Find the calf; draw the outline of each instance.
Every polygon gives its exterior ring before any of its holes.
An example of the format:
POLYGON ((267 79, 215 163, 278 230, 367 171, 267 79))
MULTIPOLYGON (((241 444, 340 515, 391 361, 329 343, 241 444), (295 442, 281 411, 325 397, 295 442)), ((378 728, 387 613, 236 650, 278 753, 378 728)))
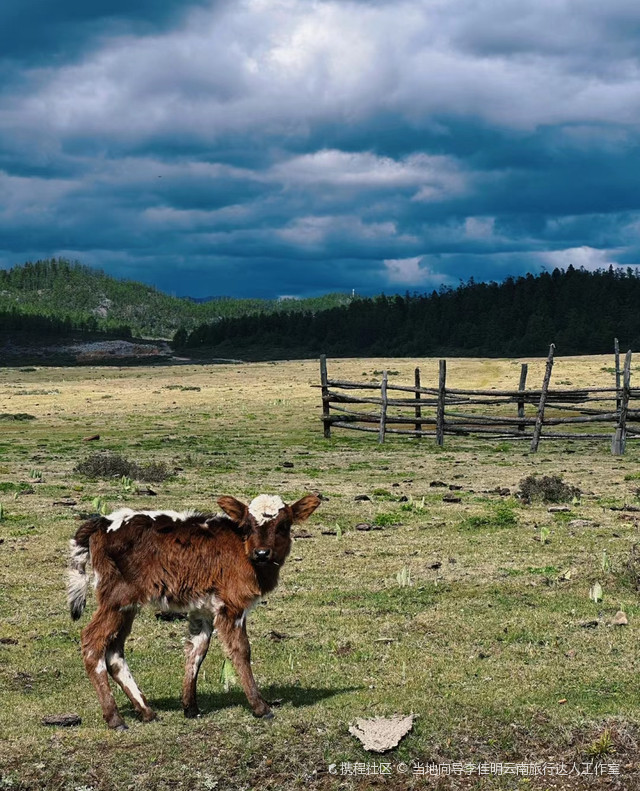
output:
POLYGON ((107 673, 119 684, 144 722, 156 716, 134 681, 124 657, 124 644, 140 605, 148 603, 163 610, 188 613, 190 637, 186 643, 186 668, 181 699, 185 716, 197 717, 196 685, 199 669, 208 649, 212 632, 216 630, 235 668, 254 714, 265 719, 274 716, 258 690, 250 665, 250 648, 246 628, 246 615, 260 598, 276 587, 280 568, 291 550, 291 524, 306 520, 320 504, 319 498, 310 494, 288 506, 277 496, 260 495, 247 505, 230 496, 217 500, 224 513, 216 515, 187 513, 122 510, 83 522, 71 543, 68 598, 72 619, 77 620, 84 610, 88 586, 87 563, 92 562, 98 606, 89 624, 82 630, 82 654, 87 673, 95 688, 109 728, 126 730, 109 685, 107 673))

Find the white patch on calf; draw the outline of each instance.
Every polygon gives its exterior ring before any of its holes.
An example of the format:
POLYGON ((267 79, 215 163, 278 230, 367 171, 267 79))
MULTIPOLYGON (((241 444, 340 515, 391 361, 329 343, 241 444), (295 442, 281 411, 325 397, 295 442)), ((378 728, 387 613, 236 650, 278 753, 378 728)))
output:
POLYGON ((212 593, 207 596, 202 597, 189 603, 185 609, 190 613, 200 611, 210 614, 215 618, 220 611, 224 606, 224 601, 215 594, 212 593))
POLYGON ((110 526, 107 528, 107 532, 118 530, 122 526, 123 522, 132 517, 136 512, 130 508, 122 508, 104 517, 111 522, 110 526))
POLYGON ((106 658, 112 674, 114 678, 131 696, 138 704, 141 708, 146 709, 148 708, 136 683, 131 674, 125 659, 121 654, 114 652, 108 652, 106 658))
POLYGON ((189 510, 182 512, 178 512, 170 510, 164 511, 135 511, 130 508, 122 508, 104 517, 112 522, 107 529, 107 532, 118 530, 123 524, 135 516, 146 516, 154 520, 162 516, 169 516, 174 522, 183 521, 193 516, 198 515, 196 511, 189 510))
POLYGON ((235 624, 237 628, 243 627, 249 614, 260 601, 262 597, 256 597, 252 603, 244 610, 240 618, 236 619, 235 624))
POLYGON ((260 495, 251 501, 248 508, 249 512, 255 519, 259 526, 264 524, 276 517, 280 510, 286 507, 280 496, 272 495, 260 495))
POLYGON ((199 668, 203 660, 207 650, 212 633, 212 624, 206 620, 202 620, 202 630, 198 634, 190 636, 189 641, 192 648, 192 652, 191 656, 193 663, 191 670, 193 679, 198 675, 199 668))

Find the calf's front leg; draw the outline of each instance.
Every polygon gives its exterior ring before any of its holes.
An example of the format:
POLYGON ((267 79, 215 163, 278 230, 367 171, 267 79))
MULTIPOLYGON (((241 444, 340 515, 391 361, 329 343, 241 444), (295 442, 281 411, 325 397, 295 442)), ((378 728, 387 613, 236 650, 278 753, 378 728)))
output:
POLYGON ((196 695, 197 680, 200 667, 208 651, 213 627, 211 617, 202 613, 189 613, 189 626, 190 636, 185 645, 186 664, 182 695, 182 703, 184 715, 189 718, 197 717, 199 713, 196 695))
POLYGON ((216 617, 215 624, 219 637, 225 650, 232 662, 237 673, 246 696, 255 716, 266 719, 272 718, 273 714, 269 706, 260 693, 254 678, 251 667, 251 651, 246 629, 246 619, 241 615, 233 616, 225 610, 220 612, 216 617))

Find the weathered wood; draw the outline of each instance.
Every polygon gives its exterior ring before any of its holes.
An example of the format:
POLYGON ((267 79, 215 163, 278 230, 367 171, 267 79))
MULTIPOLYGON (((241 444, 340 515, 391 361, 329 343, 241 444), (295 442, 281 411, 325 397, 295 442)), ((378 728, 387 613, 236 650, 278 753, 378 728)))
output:
POLYGON ((379 431, 379 443, 384 443, 385 438, 387 403, 387 387, 388 375, 386 369, 383 373, 381 385, 381 407, 379 431))
MULTIPOLYGON (((358 420, 380 424, 381 413, 377 412, 356 412, 338 407, 333 407, 334 411, 340 414, 334 414, 328 419, 333 423, 342 420, 356 421, 358 420)), ((391 415, 387 412, 385 419, 385 425, 394 424, 415 424, 415 417, 411 416, 391 415)), ((421 419, 422 424, 436 425, 436 418, 424 416, 421 419)))
POLYGON ((421 408, 420 389, 421 383, 419 367, 416 367, 414 373, 415 394, 414 395, 416 401, 415 410, 416 423, 415 424, 415 430, 419 433, 422 429, 422 424, 419 419, 422 414, 421 408))
POLYGON ((537 452, 539 442, 541 434, 544 417, 545 404, 550 381, 553 364, 555 345, 551 343, 546 365, 545 373, 543 381, 533 437, 530 448, 532 452, 537 452))
MULTIPOLYGON (((502 431, 496 428, 466 430, 458 427, 452 428, 446 427, 445 433, 450 435, 467 436, 471 434, 479 434, 486 438, 518 440, 529 440, 534 436, 530 433, 522 434, 518 431, 502 431)), ((603 433, 544 433, 545 440, 602 440, 610 435, 603 433)), ((341 428, 379 434, 379 426, 362 426, 349 422, 342 422, 334 421, 333 426, 341 428)), ((387 428, 384 434, 396 434, 408 436, 416 436, 417 432, 414 430, 387 428)), ((437 432, 424 430, 420 432, 420 436, 437 436, 437 432)), ((635 435, 627 434, 627 440, 640 439, 640 434, 635 435)))
POLYGON ((320 355, 320 367, 322 394, 322 408, 323 414, 324 436, 326 438, 330 438, 331 434, 331 422, 329 421, 330 413, 330 401, 328 385, 327 364, 326 355, 320 355))
MULTIPOLYGON (((573 405, 566 403, 560 404, 554 403, 547 398, 546 406, 547 410, 552 409, 556 411, 572 411, 577 413, 590 414, 602 414, 602 409, 592 409, 579 405, 573 405)), ((613 399, 609 398, 595 398, 589 399, 589 403, 596 402, 606 402, 613 405, 613 399)))
MULTIPOLYGON (((462 397, 478 395, 483 396, 498 396, 507 397, 516 400, 522 397, 529 398, 538 398, 541 394, 541 389, 533 389, 522 392, 518 390, 499 390, 447 388, 447 395, 451 397, 458 396, 462 397)), ((616 387, 597 387, 593 386, 574 389, 560 390, 548 389, 548 399, 556 398, 560 399, 569 398, 575 395, 581 398, 590 398, 590 393, 609 393, 614 394, 611 400, 615 399, 616 387)), ((346 381, 329 379, 327 383, 329 387, 339 387, 343 389, 367 389, 380 390, 380 383, 346 381)), ((395 390, 414 393, 417 388, 410 386, 404 386, 393 384, 388 384, 388 391, 395 390)), ((438 395, 438 388, 421 387, 420 392, 429 395, 438 395)), ((632 397, 640 397, 640 389, 632 389, 632 397)), ((310 385, 315 388, 319 385, 310 385)))
MULTIPOLYGON (((528 364, 522 362, 519 385, 519 390, 522 394, 522 396, 518 398, 517 405, 517 410, 518 417, 524 421, 525 415, 525 402, 524 393, 528 369, 528 364)), ((525 430, 525 425, 523 421, 520 426, 519 431, 524 432, 525 430)))
POLYGON ((616 410, 619 411, 621 406, 620 389, 621 381, 620 362, 619 343, 618 338, 614 338, 614 343, 615 369, 615 376, 617 396, 616 401, 616 410))
MULTIPOLYGON (((520 391, 516 390, 466 390, 454 388, 447 388, 447 393, 452 396, 457 395, 475 395, 498 396, 509 396, 516 399, 521 396, 520 391)), ((548 390, 548 397, 557 397, 570 396, 576 394, 581 395, 587 395, 591 393, 615 393, 616 389, 612 387, 585 387, 572 390, 548 390)), ((539 389, 532 389, 525 391, 525 396, 540 396, 543 390, 539 389)))
POLYGON ((602 439, 611 434, 547 432, 547 428, 616 422, 616 431, 613 440, 623 453, 625 440, 639 439, 640 408, 630 409, 630 401, 640 398, 640 388, 630 388, 630 380, 621 388, 589 387, 572 390, 554 390, 549 388, 555 348, 551 344, 542 386, 539 390, 525 390, 528 365, 521 364, 519 388, 515 391, 485 390, 465 390, 446 387, 446 361, 440 361, 438 388, 421 387, 421 369, 414 369, 414 387, 389 384, 387 371, 380 383, 342 381, 329 379, 326 370, 326 357, 321 358, 321 385, 323 406, 322 418, 326 436, 330 436, 331 426, 376 432, 383 443, 386 433, 397 433, 416 437, 436 435, 437 444, 443 445, 445 433, 463 436, 476 434, 486 437, 500 437, 531 440, 531 450, 537 449, 543 428, 547 439, 602 439), (360 396, 343 391, 356 389, 380 390, 380 398, 373 394, 360 396), (496 407, 497 415, 474 414, 473 409, 484 406, 496 407), (517 407, 517 417, 498 414, 514 402, 517 407), (537 404, 536 417, 526 417, 526 404, 537 404), (604 402, 604 410, 585 406, 584 402, 604 402), (613 411, 613 404, 624 399, 624 414, 619 410, 613 411), (398 398, 389 398, 389 391, 401 391, 398 398), (570 412, 566 417, 558 416, 553 410, 570 412), (361 411, 364 405, 372 405, 375 411, 361 411), (436 431, 424 429, 435 424, 436 431), (344 392, 337 392, 330 387, 335 387, 344 392), (533 434, 526 430, 533 427, 533 434), (402 415, 404 409, 411 411, 402 415))
POLYGON ((630 386, 631 364, 632 352, 628 349, 625 359, 623 375, 623 382, 620 407, 618 411, 618 423, 612 441, 612 455, 620 455, 624 454, 626 442, 626 427, 628 407, 630 395, 630 386))
POLYGON ((439 365, 439 379, 438 396, 437 413, 436 417, 437 421, 436 427, 437 443, 439 446, 443 446, 444 442, 445 401, 446 391, 446 360, 440 360, 439 365))
MULTIPOLYGON (((382 403, 382 399, 378 397, 364 397, 348 395, 331 390, 329 390, 329 401, 333 403, 350 403, 373 404, 378 405, 382 403)), ((416 399, 397 399, 387 398, 387 402, 388 406, 406 407, 415 407, 416 403, 416 399)), ((420 399, 420 406, 437 406, 438 399, 420 399)), ((466 406, 470 402, 455 400, 446 400, 447 404, 466 406)))
MULTIPOLYGON (((446 411, 447 418, 453 417, 471 424, 475 422, 480 424, 489 422, 494 423, 499 423, 505 425, 537 425, 537 418, 528 418, 522 419, 503 416, 488 416, 446 411)), ((580 424, 584 423, 601 422, 611 422, 617 418, 617 413, 613 412, 609 413, 600 413, 597 415, 589 415, 560 418, 556 418, 544 417, 544 425, 580 424)))
MULTIPOLYGON (((336 427, 352 430, 361 431, 378 434, 380 430, 376 427, 361 426, 349 423, 336 423, 332 424, 336 427)), ((414 430, 390 429, 392 428, 386 430, 385 434, 400 434, 410 436, 416 436, 417 432, 414 430)), ((435 431, 423 431, 420 432, 420 436, 426 436, 435 437, 436 435, 435 431)))

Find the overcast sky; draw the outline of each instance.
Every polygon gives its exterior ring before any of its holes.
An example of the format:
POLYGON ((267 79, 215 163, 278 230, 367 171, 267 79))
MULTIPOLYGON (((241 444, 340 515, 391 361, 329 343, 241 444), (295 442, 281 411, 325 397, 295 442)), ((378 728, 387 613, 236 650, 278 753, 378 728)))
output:
POLYGON ((179 295, 301 296, 353 289, 362 294, 423 290, 468 279, 486 280, 572 264, 589 268, 640 263, 640 3, 633 0, 136 0, 5 0, 0 5, 0 268, 52 255, 69 257, 119 276, 142 280, 179 295))

